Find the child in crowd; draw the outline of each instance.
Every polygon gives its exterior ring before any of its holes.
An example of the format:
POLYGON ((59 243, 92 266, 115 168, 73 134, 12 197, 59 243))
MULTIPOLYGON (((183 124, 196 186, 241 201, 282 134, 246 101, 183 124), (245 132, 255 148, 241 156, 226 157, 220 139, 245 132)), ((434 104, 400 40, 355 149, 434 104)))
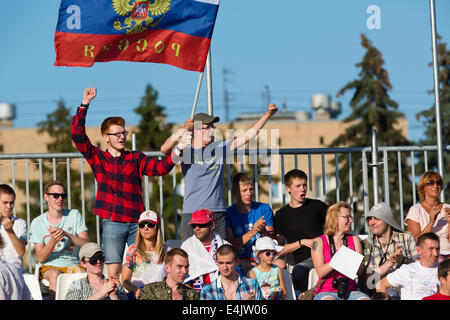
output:
POLYGON ((269 237, 261 237, 256 240, 253 250, 254 258, 258 265, 249 271, 248 276, 256 280, 260 286, 263 296, 267 300, 284 300, 286 296, 286 288, 282 271, 282 269, 273 263, 276 256, 284 248, 278 245, 277 241, 269 237))
POLYGON ((162 281, 166 275, 164 264, 165 254, 169 249, 164 246, 162 234, 160 227, 160 217, 153 211, 149 210, 141 213, 138 223, 138 230, 135 243, 129 247, 123 262, 121 279, 124 287, 131 293, 130 298, 134 298, 138 299, 140 293, 140 289, 147 283, 162 281))

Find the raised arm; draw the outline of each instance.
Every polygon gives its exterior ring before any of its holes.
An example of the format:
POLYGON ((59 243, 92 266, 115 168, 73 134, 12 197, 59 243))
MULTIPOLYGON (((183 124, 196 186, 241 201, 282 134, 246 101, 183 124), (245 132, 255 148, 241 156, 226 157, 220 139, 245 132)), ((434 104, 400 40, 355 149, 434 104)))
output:
POLYGON ((90 104, 91 101, 95 98, 97 93, 97 89, 93 87, 89 87, 84 90, 83 95, 81 107, 83 108, 87 108, 90 104))
POLYGON ((189 131, 185 131, 180 141, 168 156, 161 160, 149 157, 140 152, 140 173, 149 176, 161 176, 166 174, 170 172, 176 163, 177 163, 182 159, 183 153, 183 149, 191 145, 192 139, 192 133, 189 131))
POLYGON ((85 89, 83 95, 82 102, 72 120, 72 126, 71 130, 72 140, 79 151, 80 151, 89 163, 93 155, 93 150, 94 148, 86 134, 85 125, 85 121, 88 107, 91 101, 95 98, 97 93, 97 89, 91 87, 85 89))
POLYGON ((257 120, 253 125, 242 134, 235 138, 229 150, 232 151, 247 143, 256 136, 270 118, 278 111, 278 107, 274 104, 270 103, 267 110, 262 117, 257 120))
POLYGON ((194 121, 190 118, 185 121, 185 123, 182 127, 178 129, 168 138, 166 140, 163 144, 160 149, 160 151, 166 155, 170 153, 170 152, 177 143, 179 138, 183 136, 184 133, 188 131, 192 131, 194 126, 193 122, 194 121))

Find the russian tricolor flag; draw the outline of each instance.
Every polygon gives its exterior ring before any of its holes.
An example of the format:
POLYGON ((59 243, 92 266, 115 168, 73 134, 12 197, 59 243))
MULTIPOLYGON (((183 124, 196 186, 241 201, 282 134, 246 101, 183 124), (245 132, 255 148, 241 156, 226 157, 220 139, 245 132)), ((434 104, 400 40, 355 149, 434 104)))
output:
POLYGON ((210 44, 214 26, 220 0, 62 0, 60 6, 57 26, 55 34, 56 66, 74 66, 91 67, 95 62, 124 61, 162 63, 169 64, 183 69, 195 71, 203 71, 210 44))

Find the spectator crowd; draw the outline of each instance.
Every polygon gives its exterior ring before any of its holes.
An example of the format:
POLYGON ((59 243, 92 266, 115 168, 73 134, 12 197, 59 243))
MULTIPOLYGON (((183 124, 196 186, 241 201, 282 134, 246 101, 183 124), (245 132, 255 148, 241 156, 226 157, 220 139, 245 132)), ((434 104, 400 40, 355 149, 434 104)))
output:
POLYGON ((35 274, 38 282, 47 282, 49 300, 57 299, 59 277, 63 274, 82 274, 71 282, 63 299, 70 300, 304 300, 450 300, 450 205, 439 201, 445 183, 438 172, 428 171, 423 173, 418 184, 419 202, 410 208, 404 221, 405 231, 396 219, 393 208, 384 202, 374 204, 365 218, 370 234, 363 236, 352 233, 353 207, 344 201, 328 204, 308 197, 308 177, 302 170, 292 169, 285 174, 283 181, 290 200, 286 205, 274 213, 268 204, 254 201, 255 180, 244 172, 233 176, 231 190, 235 203, 227 207, 224 200, 224 169, 227 157, 254 138, 279 108, 270 103, 265 113, 243 133, 225 141, 214 141, 214 125, 220 118, 198 112, 162 144, 161 151, 167 155, 162 161, 151 158, 138 151, 126 151, 125 144, 128 133, 123 117, 111 117, 104 120, 100 129, 108 147, 104 151, 91 143, 85 129, 86 116, 91 103, 97 94, 96 88, 86 88, 72 123, 72 140, 91 167, 98 185, 93 213, 102 219, 101 245, 90 241, 83 217, 77 209, 66 209, 67 188, 62 181, 50 181, 45 185, 43 194, 48 210, 32 220, 30 225, 13 214, 16 194, 9 185, 0 184, 0 300, 28 300, 33 298, 25 279, 23 258, 28 242, 33 245, 37 261, 35 274), (145 210, 142 198, 142 176, 165 176, 177 163, 181 166, 185 187, 181 225, 181 239, 177 246, 164 241, 160 215, 152 210, 145 210))

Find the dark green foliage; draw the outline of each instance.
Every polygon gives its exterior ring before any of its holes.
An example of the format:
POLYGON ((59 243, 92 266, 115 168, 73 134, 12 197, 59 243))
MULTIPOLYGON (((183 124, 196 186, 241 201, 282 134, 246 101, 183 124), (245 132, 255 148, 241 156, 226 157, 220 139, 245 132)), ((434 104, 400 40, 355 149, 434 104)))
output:
MULTIPOLYGON (((347 84, 337 93, 337 98, 348 91, 354 92, 349 105, 353 111, 343 122, 349 124, 344 133, 339 136, 331 143, 330 147, 364 147, 372 145, 372 130, 376 130, 377 146, 404 146, 410 144, 407 138, 403 136, 400 130, 396 128, 397 122, 404 115, 398 111, 398 104, 388 96, 392 89, 387 70, 383 68, 384 61, 380 52, 373 45, 362 33, 361 38, 361 44, 366 50, 362 61, 355 65, 360 70, 358 79, 352 81, 347 84)), ((391 206, 397 211, 399 204, 397 162, 396 156, 389 155, 389 162, 390 168, 389 177, 391 206)), ((340 168, 339 172, 340 188, 340 200, 346 200, 350 199, 348 174, 349 168, 348 155, 340 155, 339 160, 340 168)), ((362 165, 361 156, 354 154, 352 158, 353 188, 355 197, 362 201, 362 165)), ((405 198, 412 193, 407 189, 410 184, 405 173, 410 173, 403 170, 403 193, 405 198)), ((327 203, 334 203, 336 199, 336 189, 327 194, 327 203)), ((382 183, 380 183, 380 200, 382 201, 384 192, 382 183)), ((407 171, 406 156, 402 161, 402 168, 407 171)), ((369 188, 372 189, 371 172, 369 169, 369 188)), ((383 182, 382 175, 382 170, 379 170, 379 182, 383 182)), ((369 202, 373 204, 372 192, 369 192, 369 202)), ((371 159, 371 153, 367 153, 368 163, 371 159)), ((404 198, 404 203, 410 204, 409 200, 404 198)), ((379 162, 382 154, 378 154, 379 162)))

